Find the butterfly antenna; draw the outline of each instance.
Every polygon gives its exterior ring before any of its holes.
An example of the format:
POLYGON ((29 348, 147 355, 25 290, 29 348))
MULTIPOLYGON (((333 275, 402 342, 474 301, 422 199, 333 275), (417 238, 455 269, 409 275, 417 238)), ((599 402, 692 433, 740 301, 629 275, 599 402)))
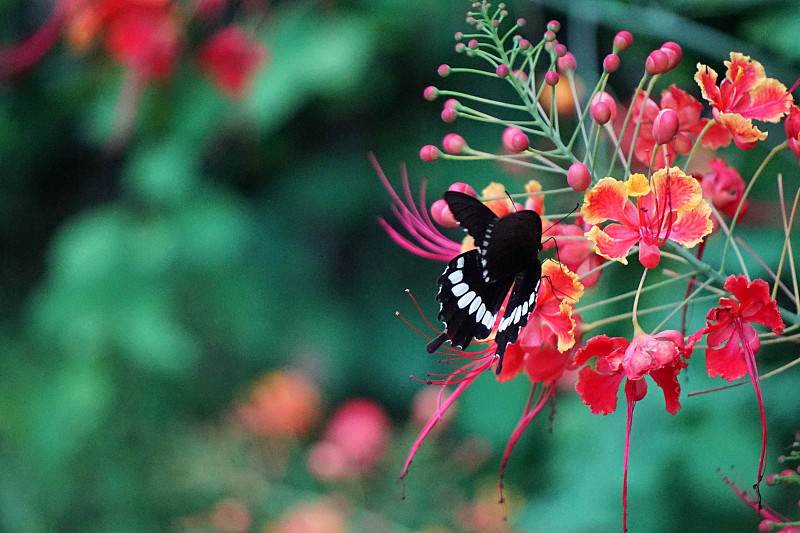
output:
POLYGON ((548 231, 553 227, 562 222, 578 210, 580 206, 580 204, 576 204, 576 206, 568 213, 562 217, 557 221, 548 226, 542 233, 546 233, 548 231))
POLYGON ((508 191, 506 191, 508 190, 504 191, 506 195, 510 201, 514 212, 517 212, 516 205, 512 197, 508 191))

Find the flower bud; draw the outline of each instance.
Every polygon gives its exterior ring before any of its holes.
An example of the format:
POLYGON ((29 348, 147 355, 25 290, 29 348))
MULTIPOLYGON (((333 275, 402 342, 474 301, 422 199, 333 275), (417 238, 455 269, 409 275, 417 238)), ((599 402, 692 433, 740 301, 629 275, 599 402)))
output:
POLYGON ((523 38, 519 40, 518 46, 520 50, 526 50, 530 48, 531 48, 531 42, 526 39, 523 38))
POLYGON ((433 220, 438 224, 444 227, 453 228, 457 227, 458 223, 449 207, 444 199, 439 199, 432 203, 430 210, 433 220))
POLYGON ((516 22, 517 25, 521 27, 526 25, 526 20, 523 18, 518 18, 516 22))
POLYGON ((556 56, 556 57, 560 58, 564 56, 567 52, 567 48, 564 44, 558 43, 553 47, 553 51, 556 56))
POLYGON ((654 120, 652 126, 652 131, 655 142, 659 145, 666 144, 673 140, 678 131, 679 125, 679 119, 676 111, 668 108, 660 111, 654 120))
POLYGON ((438 67, 437 71, 439 75, 439 76, 444 77, 448 76, 450 73, 450 66, 446 64, 443 64, 438 67))
POLYGON ((612 96, 606 92, 600 92, 595 94, 591 101, 591 105, 594 105, 595 103, 602 102, 606 104, 610 109, 611 115, 610 119, 612 120, 616 119, 617 113, 617 106, 616 101, 613 96, 612 96))
POLYGON ((547 29, 550 31, 554 32, 558 32, 560 30, 561 26, 560 22, 557 20, 551 20, 547 25, 547 29))
POLYGON ((456 155, 462 153, 464 149, 467 145, 465 139, 459 135, 454 133, 450 133, 443 138, 442 145, 446 152, 450 154, 456 155))
POLYGON ((423 95, 426 100, 431 101, 435 100, 438 96, 438 89, 434 86, 429 86, 424 89, 423 95))
POLYGON ((458 111, 453 107, 445 107, 441 113, 441 119, 445 122, 450 123, 454 122, 458 115, 458 111))
POLYGON ((633 44, 633 37, 631 33, 626 30, 622 30, 616 34, 613 40, 613 47, 614 53, 618 53, 627 49, 633 44))
POLYGON ((466 183, 460 182, 455 182, 449 186, 448 190, 451 191, 460 192, 471 196, 477 198, 477 193, 472 186, 466 183))
POLYGON ((567 52, 563 57, 559 57, 556 62, 558 69, 563 72, 570 71, 574 71, 576 68, 576 61, 574 56, 571 52, 567 52))
POLYGON ((770 486, 772 486, 778 483, 779 481, 779 476, 777 473, 773 473, 768 475, 765 477, 765 483, 770 486))
POLYGON ((682 58, 682 49, 679 44, 672 41, 669 41, 662 44, 660 51, 664 52, 667 56, 668 60, 668 65, 665 73, 673 69, 678 65, 682 58))
POLYGON ((503 64, 501 64, 497 66, 496 71, 496 75, 501 78, 505 78, 509 75, 510 71, 507 65, 503 64))
POLYGON ((520 153, 528 149, 530 145, 529 137, 518 128, 514 127, 509 127, 504 130, 502 137, 504 147, 512 153, 520 153))
POLYGON ((669 60, 666 54, 661 50, 653 50, 648 56, 646 60, 645 67, 647 74, 654 75, 665 73, 669 64, 669 60))
POLYGON ((620 59, 618 55, 612 53, 606 56, 603 61, 603 65, 604 71, 610 73, 615 72, 619 68, 620 64, 620 59))
POLYGON ((460 40, 462 39, 464 35, 463 32, 459 31, 455 33, 455 40, 460 40))
POLYGON ((432 162, 436 160, 441 156, 441 152, 436 146, 430 145, 424 145, 420 150, 420 158, 424 161, 428 162, 432 162))
POLYGON ((457 108, 460 104, 458 100, 453 98, 450 98, 444 102, 444 108, 450 108, 457 109, 457 108))
POLYGON ((477 40, 478 39, 471 39, 467 44, 468 48, 472 50, 478 49, 479 43, 477 40))
POLYGON ((554 32, 550 30, 546 30, 548 31, 545 31, 543 37, 545 41, 550 42, 551 42, 556 39, 556 36, 554 32))
POLYGON ((547 85, 551 86, 555 86, 559 81, 559 74, 555 71, 547 71, 544 77, 544 81, 547 85))
POLYGON ((462 53, 466 51, 467 50, 467 46, 462 42, 458 42, 455 46, 455 51, 458 53, 462 53))
POLYGON ((528 75, 523 71, 519 69, 515 69, 512 74, 523 84, 527 83, 528 79, 528 75))
POLYGON ((590 106, 590 112, 592 117, 597 124, 602 125, 607 123, 611 118, 611 109, 607 103, 602 101, 598 101, 590 106))
POLYGON ((567 175, 567 181, 570 187, 579 192, 585 191, 591 183, 592 176, 586 165, 580 162, 576 162, 569 167, 567 175))

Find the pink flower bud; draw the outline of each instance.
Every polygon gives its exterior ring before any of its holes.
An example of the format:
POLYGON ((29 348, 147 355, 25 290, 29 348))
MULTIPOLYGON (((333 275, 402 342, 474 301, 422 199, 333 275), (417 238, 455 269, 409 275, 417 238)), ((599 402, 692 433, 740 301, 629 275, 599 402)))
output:
POLYGON ((444 227, 453 228, 457 227, 458 223, 454 217, 449 207, 444 199, 439 199, 432 203, 430 210, 433 220, 438 224, 444 227))
POLYGON ((453 107, 445 107, 441 113, 441 118, 444 122, 451 123, 458 117, 458 111, 453 107))
POLYGON ((777 473, 773 473, 768 475, 765 477, 765 483, 770 486, 775 485, 778 480, 779 476, 777 473))
POLYGON ((530 48, 531 44, 529 40, 522 38, 524 39, 520 39, 518 45, 521 50, 526 50, 530 48))
POLYGON ((680 45, 672 41, 669 41, 662 44, 660 50, 666 54, 668 58, 668 66, 665 72, 667 72, 675 68, 680 62, 682 58, 682 49, 680 45))
POLYGON ((443 64, 438 67, 437 71, 439 75, 439 76, 444 77, 448 76, 450 73, 450 66, 446 64, 443 64))
POLYGON ((432 162, 436 160, 441 156, 441 152, 436 146, 430 145, 424 145, 420 150, 420 158, 424 161, 428 162, 432 162))
POLYGON ((617 113, 617 105, 616 101, 613 96, 612 96, 606 92, 599 92, 592 98, 591 103, 592 105, 596 103, 601 102, 605 103, 609 108, 611 112, 611 120, 616 119, 617 113))
POLYGON ((446 152, 450 154, 456 155, 462 153, 464 149, 467 145, 465 139, 459 135, 454 133, 450 133, 443 138, 442 145, 446 152))
POLYGON ((466 183, 460 182, 455 182, 449 186, 448 190, 453 191, 460 192, 471 196, 477 198, 477 193, 472 186, 466 183))
POLYGON ((592 117, 597 124, 602 125, 607 123, 611 118, 611 109, 608 104, 602 101, 598 101, 590 106, 590 112, 592 117))
POLYGON ((652 129, 653 136, 656 144, 661 145, 666 144, 673 140, 678 131, 679 125, 679 119, 677 113, 673 110, 668 108, 660 111, 653 122, 652 129))
POLYGON ((544 81, 547 85, 551 86, 555 86, 559 81, 559 74, 555 71, 547 71, 544 77, 544 81))
POLYGON ((475 39, 471 39, 467 44, 468 48, 472 50, 474 50, 478 48, 479 44, 479 42, 475 39))
POLYGON ((613 49, 615 53, 628 49, 633 43, 633 37, 631 33, 626 30, 622 30, 616 34, 613 40, 613 49))
POLYGON ((780 472, 781 477, 784 477, 792 476, 795 474, 794 470, 790 469, 786 469, 780 472))
POLYGON ((556 36, 554 32, 550 30, 546 31, 545 30, 543 37, 545 41, 550 42, 551 42, 556 39, 556 36))
POLYGON ((456 109, 460 105, 459 101, 453 98, 449 98, 451 99, 447 99, 444 103, 444 108, 451 108, 456 109))
POLYGON ((507 65, 503 64, 499 64, 496 69, 496 73, 498 77, 503 78, 507 77, 509 75, 510 71, 507 65))
POLYGON ((571 52, 567 52, 563 57, 559 57, 556 62, 558 69, 563 72, 569 71, 573 71, 577 68, 575 57, 571 52))
POLYGON ((423 95, 426 100, 431 101, 435 100, 438 96, 438 89, 434 86, 429 86, 424 89, 423 95))
POLYGON ((615 72, 619 68, 620 64, 620 59, 618 55, 612 53, 606 56, 603 61, 603 65, 604 71, 610 73, 615 72))
POLYGON ((760 522, 758 526, 758 531, 761 533, 770 533, 774 531, 774 528, 775 522, 765 519, 760 522))
POLYGON ((499 20, 495 19, 491 21, 492 26, 494 27, 498 27, 500 22, 499 20))
POLYGON ((530 145, 530 142, 528 136, 524 134, 521 130, 515 127, 509 127, 504 130, 502 137, 504 147, 512 153, 520 153, 528 149, 530 145))
POLYGON ((567 175, 567 181, 570 187, 579 192, 585 191, 591 183, 592 176, 586 165, 580 162, 576 162, 569 167, 567 175))
POLYGON ((668 50, 672 50, 675 54, 675 58, 674 63, 670 59, 670 66, 668 70, 671 70, 679 65, 677 64, 680 63, 683 56, 683 50, 679 44, 673 41, 668 41, 662 44, 660 50, 665 53, 668 50))
POLYGON ((463 32, 459 31, 455 33, 455 40, 460 40, 462 39, 464 35, 463 32))
POLYGON ((455 45, 455 51, 458 53, 462 53, 467 49, 466 45, 462 42, 460 42, 455 45))
POLYGON ((523 18, 518 18, 516 22, 517 25, 521 27, 526 25, 526 20, 523 18))
POLYGON ((557 32, 560 30, 561 26, 560 22, 557 20, 551 20, 547 25, 547 29, 553 32, 557 32))
POLYGON ((518 69, 513 70, 513 74, 520 82, 524 84, 528 81, 528 77, 526 73, 526 72, 523 71, 518 69))
POLYGON ((645 67, 646 73, 652 76, 653 75, 661 74, 667 71, 669 60, 665 53, 661 50, 653 50, 648 56, 646 60, 645 67))
POLYGON ((556 57, 560 58, 564 56, 567 52, 567 48, 564 44, 559 43, 555 45, 553 50, 556 57))

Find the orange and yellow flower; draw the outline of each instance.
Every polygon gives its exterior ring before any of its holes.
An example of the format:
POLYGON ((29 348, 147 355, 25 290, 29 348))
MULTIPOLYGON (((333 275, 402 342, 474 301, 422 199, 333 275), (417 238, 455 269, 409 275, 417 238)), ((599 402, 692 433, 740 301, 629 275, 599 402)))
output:
POLYGON ((693 247, 712 231, 711 208, 702 197, 701 185, 692 177, 687 175, 678 167, 658 170, 649 181, 643 174, 633 174, 624 182, 608 177, 602 179, 591 189, 587 191, 581 211, 586 222, 594 225, 584 235, 593 242, 597 253, 605 258, 627 264, 627 255, 634 245, 639 244, 639 259, 644 267, 655 268, 660 260, 660 247, 669 239, 688 248, 693 247), (601 229, 598 225, 609 220, 615 221, 601 229), (630 198, 635 198, 635 204, 630 198))
POLYGON ((761 131, 752 124, 752 119, 775 123, 788 113, 792 103, 792 97, 785 85, 776 79, 766 77, 765 70, 760 63, 738 52, 730 52, 730 61, 723 62, 727 66, 726 77, 717 85, 718 74, 708 66, 698 63, 695 79, 700 87, 703 97, 712 105, 712 114, 717 122, 727 128, 737 146, 742 149, 754 148, 756 141, 767 139, 767 133, 761 131))

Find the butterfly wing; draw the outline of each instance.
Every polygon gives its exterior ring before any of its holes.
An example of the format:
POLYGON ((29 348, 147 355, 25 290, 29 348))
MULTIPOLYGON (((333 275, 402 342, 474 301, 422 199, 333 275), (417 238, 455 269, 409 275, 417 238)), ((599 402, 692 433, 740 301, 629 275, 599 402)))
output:
POLYGON ((462 193, 454 191, 448 191, 444 193, 444 198, 454 217, 459 223, 474 239, 476 244, 482 241, 485 235, 487 229, 491 224, 497 218, 493 211, 484 204, 472 196, 462 193))
POLYGON ((428 344, 427 349, 429 353, 435 352, 445 340, 449 339, 452 345, 464 349, 469 345, 473 338, 481 339, 487 337, 492 329, 499 309, 511 286, 513 277, 488 283, 484 277, 479 251, 473 249, 462 254, 451 260, 438 281, 440 288, 436 298, 441 305, 438 317, 445 325, 445 332, 428 344))
POLYGON ((496 368, 496 373, 501 374, 504 353, 508 345, 516 342, 520 331, 527 323, 529 315, 535 309, 541 278, 541 264, 537 259, 529 269, 515 276, 512 290, 503 317, 500 322, 495 338, 498 361, 496 368))

